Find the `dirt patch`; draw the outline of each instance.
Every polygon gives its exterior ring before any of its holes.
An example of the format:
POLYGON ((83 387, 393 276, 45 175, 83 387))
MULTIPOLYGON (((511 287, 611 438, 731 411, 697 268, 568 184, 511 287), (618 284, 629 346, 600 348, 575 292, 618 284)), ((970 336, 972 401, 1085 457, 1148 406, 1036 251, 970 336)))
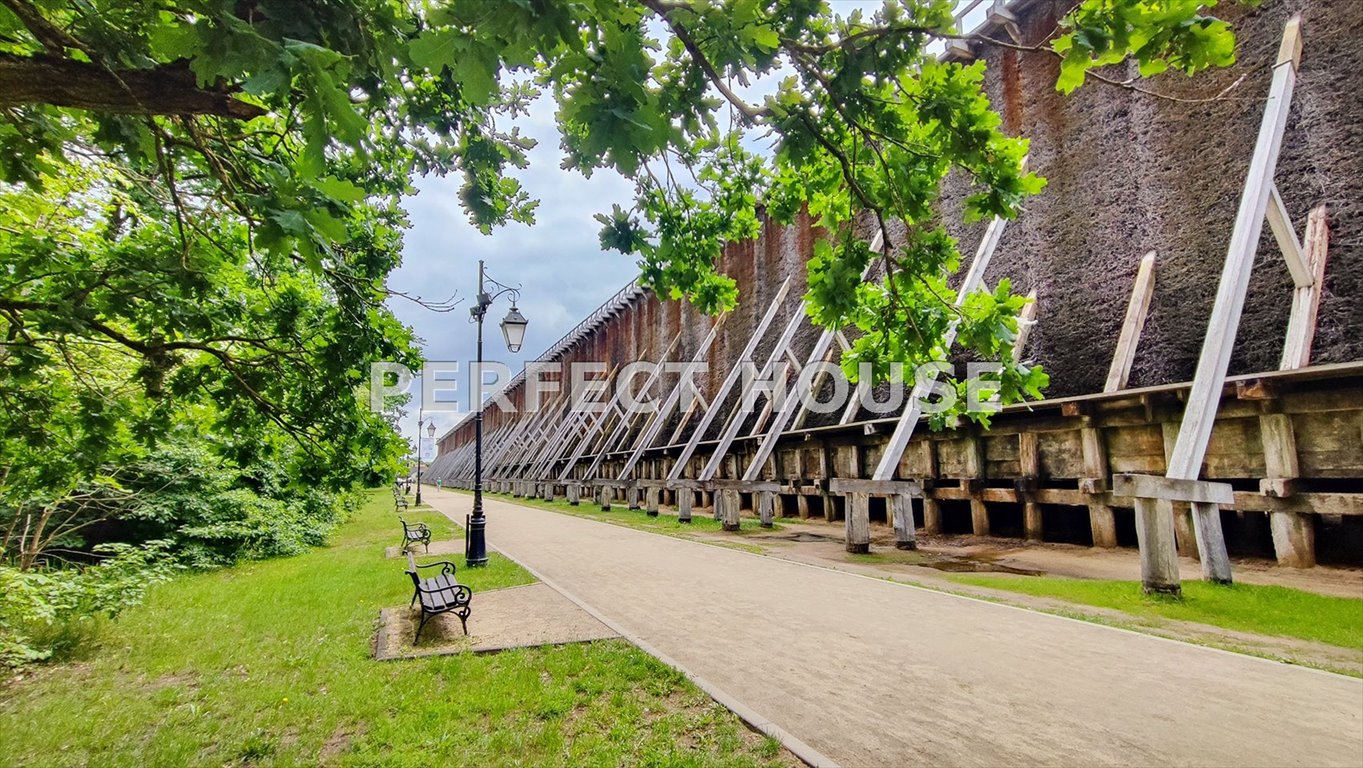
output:
POLYGON ((318 755, 318 762, 322 764, 332 764, 338 757, 349 752, 356 738, 363 736, 367 731, 367 726, 361 722, 339 724, 336 729, 323 745, 318 755))

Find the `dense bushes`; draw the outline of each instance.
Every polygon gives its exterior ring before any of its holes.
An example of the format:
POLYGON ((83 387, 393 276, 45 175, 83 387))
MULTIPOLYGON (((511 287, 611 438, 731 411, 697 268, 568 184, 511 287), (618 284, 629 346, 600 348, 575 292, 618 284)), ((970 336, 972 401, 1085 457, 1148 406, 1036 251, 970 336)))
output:
POLYGON ((99 545, 96 554, 105 557, 99 564, 82 568, 57 561, 24 570, 0 563, 0 665, 15 666, 34 661, 67 658, 81 647, 88 646, 97 635, 101 623, 140 601, 150 586, 166 579, 179 567, 168 555, 170 542, 152 541, 136 546, 121 544, 99 545))
POLYGON ((132 529, 126 533, 140 539, 164 539, 173 543, 173 552, 181 562, 196 567, 210 567, 230 564, 240 559, 256 559, 297 554, 308 547, 319 545, 343 518, 354 500, 353 495, 288 482, 286 473, 272 466, 245 473, 231 468, 199 444, 162 447, 137 464, 130 484, 140 496, 120 521, 132 529))

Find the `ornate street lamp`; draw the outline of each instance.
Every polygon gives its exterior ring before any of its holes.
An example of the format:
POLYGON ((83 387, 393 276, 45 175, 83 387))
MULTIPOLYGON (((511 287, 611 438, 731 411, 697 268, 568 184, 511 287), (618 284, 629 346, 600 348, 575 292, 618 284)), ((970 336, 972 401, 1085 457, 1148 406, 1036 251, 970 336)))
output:
POLYGON ((512 307, 500 324, 508 350, 513 353, 520 352, 528 322, 515 305, 519 295, 519 290, 501 284, 485 276, 484 261, 479 260, 479 286, 476 305, 470 308, 471 321, 477 324, 477 352, 476 369, 477 383, 474 388, 478 400, 475 404, 475 453, 473 510, 467 522, 466 565, 470 567, 484 566, 488 562, 485 534, 486 523, 482 500, 482 459, 483 413, 484 404, 481 397, 483 352, 483 323, 487 310, 495 299, 505 294, 511 294, 512 307), (489 295, 485 289, 488 283, 499 289, 497 293, 489 295))
POLYGON ((428 420, 424 420, 423 416, 419 415, 417 426, 417 432, 418 440, 416 462, 416 489, 415 504, 419 507, 422 503, 421 491, 422 453, 422 440, 421 429, 423 422, 427 425, 427 436, 434 440, 435 429, 434 419, 428 420))

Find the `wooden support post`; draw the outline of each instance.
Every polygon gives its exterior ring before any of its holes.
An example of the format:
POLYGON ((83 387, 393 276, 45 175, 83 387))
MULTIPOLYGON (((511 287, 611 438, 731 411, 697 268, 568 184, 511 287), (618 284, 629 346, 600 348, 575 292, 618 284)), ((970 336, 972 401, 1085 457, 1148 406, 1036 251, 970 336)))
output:
POLYGON ((1297 568, 1309 568, 1316 564, 1315 553, 1314 516, 1307 514, 1279 511, 1271 511, 1270 516, 1270 526, 1276 556, 1280 565, 1297 568))
POLYGON ((1217 583, 1228 584, 1232 583, 1231 566, 1220 519, 1220 506, 1215 503, 1192 502, 1191 507, 1200 560, 1203 567, 1204 578, 1217 583))
POLYGON ((1127 385, 1142 331, 1147 317, 1154 286, 1156 252, 1152 251, 1142 258, 1133 286, 1126 314, 1104 388, 1105 393, 1124 389, 1127 385))
POLYGON ((807 520, 809 517, 809 506, 808 497, 801 493, 796 496, 797 515, 800 520, 807 520))
POLYGON ((626 487, 625 492, 627 502, 629 510, 636 511, 640 509, 640 489, 634 485, 626 487))
POLYGON ((1034 288, 1027 296, 1028 303, 1020 312, 1018 318, 1018 331, 1012 346, 1011 353, 1014 360, 1022 360, 1027 342, 1032 329, 1036 323, 1039 310, 1037 299, 1037 292, 1034 288))
MULTIPOLYGON (((1085 489, 1091 494, 1105 493, 1108 473, 1108 463, 1106 447, 1099 429, 1091 426, 1081 427, 1081 442, 1084 470, 1089 487, 1085 489)), ((1115 548, 1117 544, 1115 518, 1111 507, 1092 496, 1088 505, 1093 546, 1104 548, 1115 548)))
POLYGON ((972 529, 973 536, 990 536, 990 525, 987 506, 982 494, 985 471, 985 459, 983 451, 983 441, 974 433, 967 438, 968 444, 965 453, 967 479, 962 480, 962 486, 969 488, 972 529))
POLYGON ((597 499, 600 509, 607 512, 611 509, 613 498, 613 489, 605 485, 601 485, 597 487, 597 499))
POLYGON ((846 551, 855 554, 865 554, 869 552, 870 544, 869 511, 869 494, 857 492, 846 494, 847 504, 845 519, 846 543, 846 551))
POLYGON ((916 536, 911 495, 903 493, 898 493, 887 498, 887 503, 891 505, 896 544, 896 548, 902 550, 917 550, 916 536))
MULTIPOLYGON (((1172 512, 1177 550, 1177 554, 1182 557, 1198 558, 1196 538, 1190 506, 1185 502, 1175 501, 1172 506, 1172 512)), ((1161 427, 1164 446, 1164 454, 1167 468, 1169 458, 1171 457, 1179 429, 1179 424, 1171 422, 1162 422, 1161 427)))
POLYGON ((692 489, 686 488, 676 489, 676 495, 678 518, 679 523, 690 523, 692 519, 692 511, 695 498, 695 493, 692 489))
POLYGON ((925 534, 932 535, 936 535, 940 534, 942 529, 940 504, 937 499, 925 493, 923 500, 924 522, 924 528, 925 534))
MULTIPOLYGON (((1019 473, 1024 480, 1030 481, 1029 486, 1033 490, 1040 471, 1038 436, 1036 432, 1023 432, 1018 434, 1019 473)), ((1041 541, 1043 537, 1043 525, 1041 509, 1032 490, 1023 492, 1023 511, 1024 535, 1027 540, 1041 541)))
MULTIPOLYGON (((1167 478, 1190 480, 1198 478, 1209 442, 1224 385, 1260 237, 1271 201, 1276 167, 1290 108, 1301 52, 1301 20, 1298 14, 1287 23, 1263 116, 1253 152, 1202 349, 1167 473, 1167 478)), ((1231 583, 1232 575, 1217 504, 1195 502, 1192 507, 1204 578, 1219 583, 1231 583)), ((1160 555, 1142 550, 1143 560, 1160 555)))
POLYGON ((978 489, 970 492, 970 506, 973 536, 990 536, 990 528, 987 507, 978 489))
MULTIPOLYGON (((701 420, 693 430, 690 438, 678 458, 668 479, 675 480, 680 478, 682 469, 690 460, 701 440, 722 408, 732 388, 739 382, 743 368, 743 363, 751 360, 761 341, 781 307, 790 284, 790 278, 787 277, 771 302, 759 323, 750 336, 742 352, 728 372, 718 391, 714 394, 701 420)), ((706 473, 704 469, 699 479, 707 480, 713 478, 713 472, 706 473)), ((719 458, 712 454, 712 462, 719 458)), ((725 452, 716 450, 717 455, 725 452)))
POLYGON ((1309 365, 1316 325, 1319 303, 1322 292, 1328 251, 1329 234, 1327 209, 1325 204, 1319 204, 1309 213, 1304 246, 1305 258, 1311 281, 1307 286, 1298 285, 1295 289, 1284 349, 1279 369, 1290 370, 1309 365))
MULTIPOLYGON (((1280 497, 1291 495, 1294 481, 1300 474, 1294 430, 1290 415, 1278 413, 1260 415, 1260 429, 1265 461, 1266 477, 1261 482, 1261 491, 1266 495, 1280 497)), ((1315 566, 1314 519, 1310 513, 1274 510, 1270 512, 1270 524, 1276 557, 1280 565, 1298 568, 1306 568, 1315 566)))
POLYGON ((1143 590, 1147 593, 1157 593, 1181 595, 1181 583, 1173 531, 1171 501, 1145 498, 1135 499, 1136 506, 1136 522, 1138 542, 1142 555, 1141 561, 1143 590))
POLYGON ((552 502, 554 499, 554 485, 552 481, 546 481, 543 485, 543 500, 546 502, 552 502))
POLYGON ((645 491, 645 505, 646 515, 654 517, 658 516, 660 507, 660 497, 661 489, 657 486, 648 486, 645 491))
POLYGON ((570 505, 574 506, 578 506, 580 502, 580 498, 581 486, 574 482, 566 483, 565 490, 565 495, 570 505))
POLYGON ((715 492, 715 510, 722 524, 722 530, 731 532, 739 530, 741 514, 741 498, 738 490, 726 488, 715 492))
POLYGON ((759 523, 762 528, 769 528, 773 527, 773 522, 775 509, 775 494, 770 491, 760 491, 757 495, 757 499, 759 523))

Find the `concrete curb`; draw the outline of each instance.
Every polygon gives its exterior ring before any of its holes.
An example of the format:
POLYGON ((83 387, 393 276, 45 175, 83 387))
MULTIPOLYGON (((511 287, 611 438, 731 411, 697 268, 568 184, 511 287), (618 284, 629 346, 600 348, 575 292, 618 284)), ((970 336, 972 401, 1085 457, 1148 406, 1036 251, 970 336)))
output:
POLYGON ((676 670, 721 705, 732 712, 754 730, 775 740, 802 762, 814 768, 838 768, 838 764, 742 702, 656 648, 543 575, 510 552, 501 547, 489 544, 489 548, 494 550, 516 563, 545 584, 630 642, 662 663, 676 670))

